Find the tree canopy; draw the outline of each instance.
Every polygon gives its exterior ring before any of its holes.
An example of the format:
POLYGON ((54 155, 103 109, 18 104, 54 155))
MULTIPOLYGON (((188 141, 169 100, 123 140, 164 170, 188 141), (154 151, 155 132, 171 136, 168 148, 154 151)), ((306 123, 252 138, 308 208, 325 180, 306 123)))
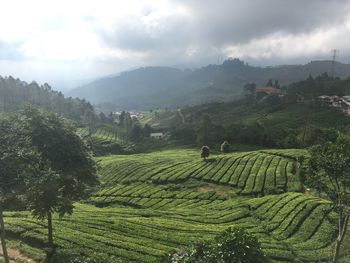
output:
POLYGON ((21 115, 20 125, 30 139, 32 144, 40 154, 41 160, 40 175, 34 183, 30 185, 28 192, 28 200, 29 208, 36 217, 48 219, 48 233, 49 245, 53 245, 52 228, 52 213, 58 213, 62 218, 66 213, 70 214, 73 210, 73 202, 78 200, 86 196, 87 189, 99 183, 96 174, 96 166, 89 149, 87 146, 76 133, 75 127, 67 121, 52 113, 45 113, 40 110, 32 108, 27 108, 21 115))
POLYGON ((29 137, 25 135, 22 129, 18 126, 15 118, 11 117, 12 118, 1 118, 0 121, 0 199, 0 232, 2 248, 5 261, 7 263, 9 262, 6 245, 5 236, 5 225, 3 219, 3 211, 9 208, 14 202, 18 195, 22 195, 27 186, 33 180, 37 173, 40 160, 40 156, 36 150, 32 145, 29 137))
POLYGON ((335 143, 329 142, 313 149, 311 155, 306 183, 321 194, 326 196, 332 203, 338 215, 338 235, 333 259, 333 263, 337 261, 339 254, 340 246, 345 236, 350 216, 350 137, 341 134, 337 139, 335 143))
POLYGON ((51 86, 46 83, 40 86, 37 82, 27 83, 9 76, 4 78, 0 76, 0 110, 4 112, 11 112, 23 109, 24 106, 28 104, 37 106, 47 111, 54 112, 62 116, 64 116, 73 120, 80 124, 90 125, 96 121, 98 117, 95 113, 92 105, 83 99, 75 98, 67 98, 60 92, 52 90, 51 86))

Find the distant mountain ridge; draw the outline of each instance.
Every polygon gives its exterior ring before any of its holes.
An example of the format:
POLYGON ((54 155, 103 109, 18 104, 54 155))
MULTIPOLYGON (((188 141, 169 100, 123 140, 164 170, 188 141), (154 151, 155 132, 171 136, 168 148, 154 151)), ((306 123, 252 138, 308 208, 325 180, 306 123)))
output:
MULTIPOLYGON (((210 65, 194 70, 182 70, 170 67, 145 67, 125 72, 118 75, 101 78, 81 87, 74 89, 67 94, 71 96, 85 98, 94 104, 107 103, 115 104, 117 109, 134 110, 144 110, 159 107, 168 107, 173 108, 179 106, 197 105, 206 102, 229 101, 234 100, 241 96, 243 86, 250 82, 255 82, 258 87, 265 85, 269 79, 277 79, 281 85, 287 85, 293 82, 305 79, 309 75, 317 76, 325 72, 330 72, 331 68, 331 61, 313 61, 304 65, 285 65, 269 67, 261 67, 251 66, 238 59, 230 59, 225 61, 220 65, 210 65)), ((336 76, 343 78, 350 76, 350 64, 335 62, 335 68, 336 76)))

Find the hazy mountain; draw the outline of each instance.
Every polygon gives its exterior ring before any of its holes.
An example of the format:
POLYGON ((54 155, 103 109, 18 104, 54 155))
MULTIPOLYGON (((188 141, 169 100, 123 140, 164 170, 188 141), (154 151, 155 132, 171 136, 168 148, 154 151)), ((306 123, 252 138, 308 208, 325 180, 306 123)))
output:
MULTIPOLYGON (((174 107, 188 105, 194 105, 206 102, 223 101, 229 101, 241 96, 243 86, 249 82, 254 82, 259 86, 265 85, 269 79, 277 79, 281 85, 286 85, 304 79, 310 74, 316 76, 331 71, 331 61, 314 61, 304 65, 285 65, 270 67, 259 67, 251 66, 238 59, 225 60, 222 65, 211 65, 193 70, 183 70, 167 67, 146 67, 124 72, 116 76, 111 76, 102 78, 68 92, 70 96, 84 98, 90 101, 94 104, 105 103, 114 103, 118 109, 149 109, 157 107, 174 107)), ((350 76, 350 64, 346 64, 335 62, 335 69, 336 75, 342 78, 350 76)))

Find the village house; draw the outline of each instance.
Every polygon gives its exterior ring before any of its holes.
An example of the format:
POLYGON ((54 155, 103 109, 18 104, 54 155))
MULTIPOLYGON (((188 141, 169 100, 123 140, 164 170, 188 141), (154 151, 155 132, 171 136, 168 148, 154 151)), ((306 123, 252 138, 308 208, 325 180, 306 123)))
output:
POLYGON ((325 105, 327 105, 335 107, 342 107, 343 100, 342 97, 336 96, 331 96, 323 95, 318 97, 318 101, 325 105))
POLYGON ((259 98, 266 97, 264 96, 270 95, 274 95, 279 97, 283 97, 284 95, 283 91, 280 89, 275 87, 269 86, 265 86, 267 87, 264 87, 256 89, 255 94, 256 97, 259 98))
POLYGON ((162 132, 158 132, 156 133, 152 133, 150 134, 150 138, 155 139, 161 139, 165 138, 165 134, 162 132))
POLYGON ((350 95, 346 96, 341 97, 343 98, 343 102, 346 106, 350 107, 350 95))
POLYGON ((325 105, 338 108, 342 108, 343 111, 345 115, 350 116, 350 95, 344 96, 343 97, 337 96, 331 96, 323 95, 318 97, 318 101, 321 102, 322 105, 325 105))

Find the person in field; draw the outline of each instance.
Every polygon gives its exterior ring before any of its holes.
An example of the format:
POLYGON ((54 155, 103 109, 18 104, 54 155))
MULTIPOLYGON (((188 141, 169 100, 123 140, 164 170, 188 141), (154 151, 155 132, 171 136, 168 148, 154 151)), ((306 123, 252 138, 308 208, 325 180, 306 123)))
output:
POLYGON ((210 151, 209 147, 207 145, 203 145, 205 146, 202 146, 201 151, 201 158, 203 158, 205 160, 209 157, 210 151))
POLYGON ((221 145, 221 152, 224 153, 228 153, 230 149, 230 145, 228 141, 226 139, 221 145))

